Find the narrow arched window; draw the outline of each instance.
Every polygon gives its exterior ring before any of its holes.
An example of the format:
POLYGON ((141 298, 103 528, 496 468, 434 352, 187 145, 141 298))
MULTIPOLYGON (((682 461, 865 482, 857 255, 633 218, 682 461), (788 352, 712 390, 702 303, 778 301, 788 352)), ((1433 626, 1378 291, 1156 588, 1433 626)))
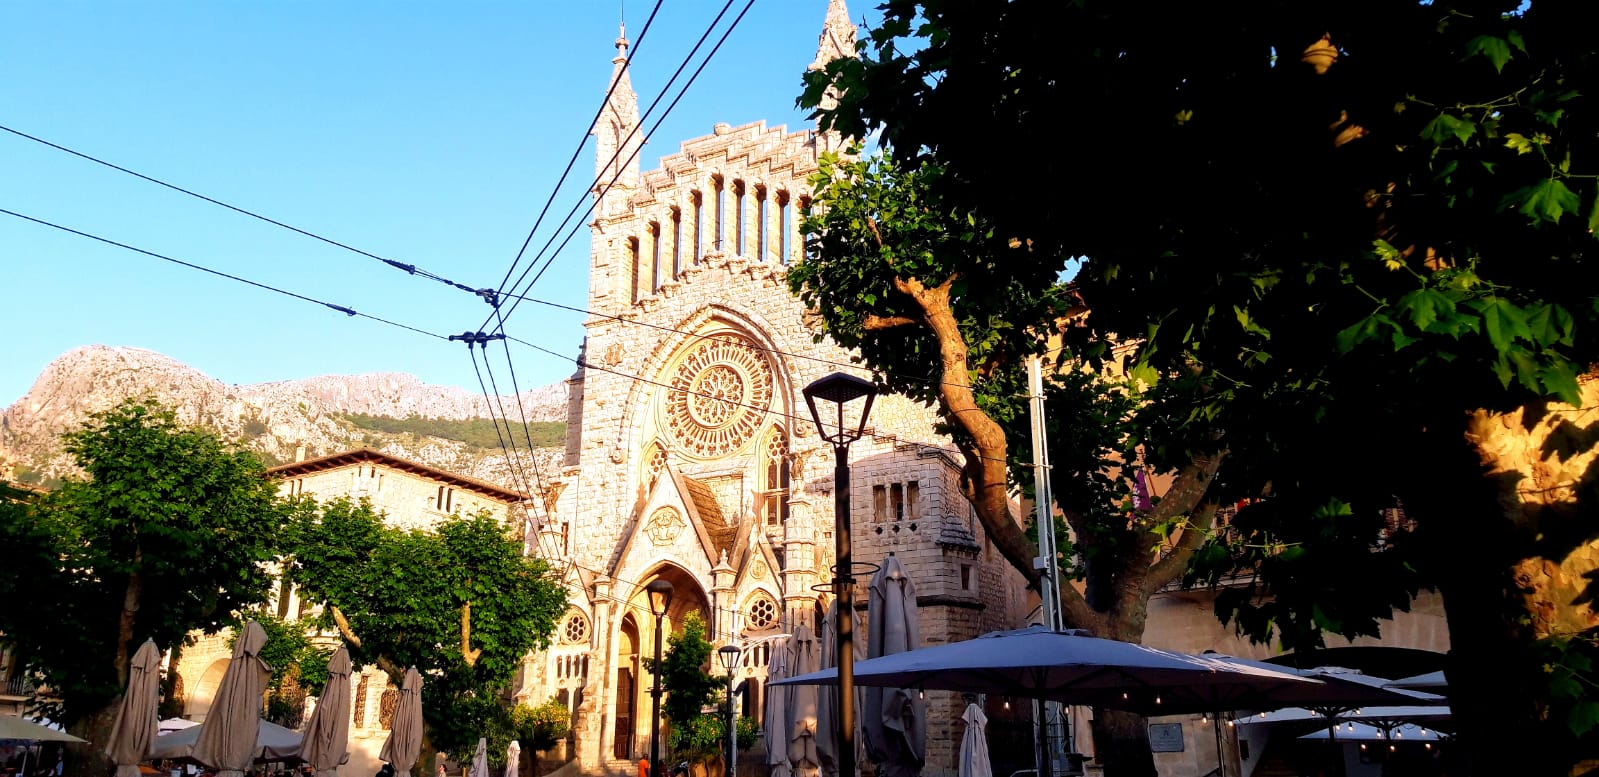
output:
POLYGON ((651 294, 659 290, 661 282, 660 248, 661 236, 661 229, 658 222, 652 222, 649 229, 652 243, 651 270, 651 294))
POLYGON ((680 275, 682 268, 681 260, 682 228, 681 210, 675 207, 671 211, 672 227, 673 231, 671 256, 672 260, 672 278, 675 279, 680 275))
POLYGON ((743 181, 734 181, 735 214, 734 237, 734 254, 739 255, 746 255, 745 234, 745 198, 746 190, 743 181))
POLYGON ((629 263, 631 270, 631 301, 635 303, 639 301, 641 293, 642 268, 640 264, 640 247, 638 238, 630 236, 627 240, 629 263))
POLYGON ((701 192, 695 191, 691 196, 693 209, 692 244, 692 254, 691 259, 694 265, 698 265, 702 254, 703 246, 702 240, 703 196, 701 192))

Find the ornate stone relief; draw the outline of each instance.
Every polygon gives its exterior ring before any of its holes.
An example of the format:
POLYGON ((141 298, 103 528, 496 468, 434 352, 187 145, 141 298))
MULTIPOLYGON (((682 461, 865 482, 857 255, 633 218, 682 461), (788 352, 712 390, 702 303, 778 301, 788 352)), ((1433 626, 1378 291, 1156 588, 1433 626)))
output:
POLYGON ((656 545, 662 546, 671 544, 679 535, 686 525, 673 509, 664 507, 657 510, 646 523, 645 531, 656 545))

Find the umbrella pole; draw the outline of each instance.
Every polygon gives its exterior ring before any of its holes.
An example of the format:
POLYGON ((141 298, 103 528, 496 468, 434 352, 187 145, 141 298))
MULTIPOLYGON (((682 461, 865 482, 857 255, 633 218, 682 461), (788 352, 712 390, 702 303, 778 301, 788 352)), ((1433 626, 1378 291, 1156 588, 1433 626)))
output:
POLYGON ((1217 762, 1217 768, 1216 770, 1218 777, 1226 777, 1226 773, 1224 755, 1224 738, 1222 730, 1222 716, 1220 710, 1213 715, 1214 734, 1217 762))

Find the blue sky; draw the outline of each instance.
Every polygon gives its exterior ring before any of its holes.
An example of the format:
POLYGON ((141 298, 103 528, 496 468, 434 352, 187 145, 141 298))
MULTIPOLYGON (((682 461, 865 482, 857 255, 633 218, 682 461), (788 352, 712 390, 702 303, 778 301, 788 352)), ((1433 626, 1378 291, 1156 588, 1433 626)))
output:
MULTIPOLYGON (((618 2, 112 2, 0 0, 0 123, 374 253, 478 287, 498 285, 608 86, 619 7, 618 2)), ((179 359, 229 384, 341 373, 403 370, 432 382, 477 388, 465 347, 425 338, 0 215, 0 407, 22 396, 45 364, 75 346, 97 343, 148 348, 179 359)), ((444 334, 476 328, 489 309, 474 297, 5 133, 0 133, 0 207, 444 334)), ((794 104, 801 74, 815 53, 827 0, 759 0, 643 151, 644 169, 718 122, 806 125, 794 104)), ((632 81, 646 107, 723 4, 716 0, 667 0, 633 63, 632 81)), ((582 338, 579 315, 524 304, 508 328, 514 334, 574 355, 582 338)), ((535 294, 581 306, 587 294, 587 229, 556 260, 535 294)), ((522 387, 560 380, 574 364, 513 347, 522 387)), ((591 138, 552 212, 562 216, 593 178, 591 138)), ((651 2, 627 3, 629 37, 635 38, 651 2)), ((855 0, 850 10, 858 22, 874 3, 855 0)), ((552 218, 532 244, 536 250, 551 232, 552 218)))

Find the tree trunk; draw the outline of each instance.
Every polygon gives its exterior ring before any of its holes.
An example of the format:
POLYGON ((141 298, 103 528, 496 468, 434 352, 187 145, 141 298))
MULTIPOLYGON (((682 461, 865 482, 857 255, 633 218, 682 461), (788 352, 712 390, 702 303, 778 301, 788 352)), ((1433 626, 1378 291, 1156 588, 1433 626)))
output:
POLYGON ((1093 737, 1098 760, 1103 764, 1105 777, 1156 777, 1157 773, 1155 768, 1148 738, 1147 719, 1135 713, 1110 710, 1096 710, 1092 725, 1093 737))
MULTIPOLYGON (((117 716, 122 694, 118 693, 97 710, 77 720, 70 728, 70 732, 88 742, 67 745, 64 772, 71 777, 104 777, 112 767, 112 763, 104 752, 117 716)), ((128 677, 132 643, 143 591, 142 577, 137 569, 143 553, 135 548, 133 561, 134 571, 130 573, 125 584, 123 604, 119 613, 116 640, 112 661, 117 684, 125 689, 128 677)))

